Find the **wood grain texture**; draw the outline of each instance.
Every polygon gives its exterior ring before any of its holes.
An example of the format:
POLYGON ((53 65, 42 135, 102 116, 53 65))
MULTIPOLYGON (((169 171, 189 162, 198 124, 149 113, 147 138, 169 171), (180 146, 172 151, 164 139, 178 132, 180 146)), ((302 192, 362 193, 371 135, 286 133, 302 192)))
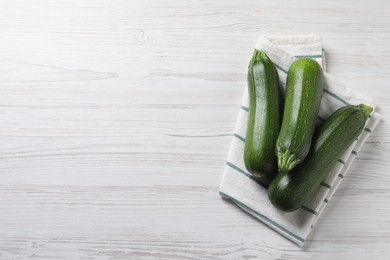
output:
POLYGON ((390 104, 390 6, 387 1, 266 1, 256 0, 239 3, 235 1, 158 1, 98 0, 90 1, 62 0, 52 1, 2 0, 0 4, 0 115, 0 259, 314 259, 388 259, 390 255, 390 161, 390 104), (383 119, 358 156, 341 186, 326 209, 305 248, 301 249, 218 196, 218 188, 245 83, 247 63, 258 36, 263 33, 290 34, 318 33, 322 35, 326 52, 328 71, 342 80, 349 86, 376 99, 383 119))

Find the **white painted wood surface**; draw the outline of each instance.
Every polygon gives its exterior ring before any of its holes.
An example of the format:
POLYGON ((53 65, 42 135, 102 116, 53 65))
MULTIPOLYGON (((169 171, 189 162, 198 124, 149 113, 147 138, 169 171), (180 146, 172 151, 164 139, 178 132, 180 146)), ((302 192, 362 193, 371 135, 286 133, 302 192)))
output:
POLYGON ((387 121, 390 117, 390 5, 388 1, 245 1, 206 1, 64 0, 2 0, 0 6, 0 259, 273 259, 390 259, 390 128, 387 121), (305 248, 301 249, 218 196, 218 189, 245 82, 246 67, 257 37, 262 33, 301 34, 314 32, 322 35, 327 55, 328 71, 355 89, 373 97, 377 100, 383 120, 359 155, 345 180, 330 203, 305 248))

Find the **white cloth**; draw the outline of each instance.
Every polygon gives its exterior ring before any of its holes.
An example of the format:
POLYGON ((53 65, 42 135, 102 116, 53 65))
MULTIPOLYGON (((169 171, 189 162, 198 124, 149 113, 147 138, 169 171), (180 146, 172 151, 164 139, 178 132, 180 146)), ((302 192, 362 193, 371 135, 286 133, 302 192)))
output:
MULTIPOLYGON (((247 124, 249 103, 247 89, 246 87, 238 119, 233 136, 220 188, 220 195, 224 198, 231 200, 240 207, 273 229, 302 247, 322 212, 346 174, 351 164, 372 131, 380 120, 380 114, 373 112, 370 116, 364 130, 359 137, 348 149, 340 159, 325 181, 321 185, 315 197, 298 210, 290 213, 285 213, 273 207, 268 198, 266 188, 255 181, 245 167, 243 155, 247 124)), ((285 88, 286 74, 291 63, 298 57, 308 57, 316 59, 326 72, 324 54, 321 38, 317 36, 309 36, 279 37, 260 37, 255 48, 265 52, 275 64, 278 70, 281 85, 285 88)), ((346 87, 341 82, 325 72, 325 87, 318 119, 322 121, 339 108, 348 104, 357 104, 364 103, 375 108, 375 105, 371 99, 346 87)))

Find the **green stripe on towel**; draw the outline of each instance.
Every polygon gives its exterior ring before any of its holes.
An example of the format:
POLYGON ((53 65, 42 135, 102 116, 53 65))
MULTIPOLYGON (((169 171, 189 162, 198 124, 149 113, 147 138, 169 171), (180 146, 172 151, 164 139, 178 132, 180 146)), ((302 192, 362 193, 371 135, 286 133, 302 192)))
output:
POLYGON ((302 209, 306 211, 315 215, 318 215, 318 213, 314 210, 305 206, 301 206, 302 209))
POLYGON ((286 228, 269 218, 264 215, 253 209, 236 199, 220 191, 220 195, 225 198, 231 200, 239 206, 245 210, 259 217, 268 223, 282 231, 288 235, 303 243, 305 240, 299 236, 295 234, 286 228))
POLYGON ((283 72, 287 74, 289 72, 287 70, 278 65, 274 63, 275 67, 283 72))
POLYGON ((267 190, 268 186, 267 185, 261 182, 252 175, 249 173, 240 168, 232 163, 228 161, 226 161, 226 165, 247 177, 253 180, 264 188, 266 188, 267 190))
POLYGON ((245 106, 241 105, 241 109, 246 111, 249 112, 249 108, 245 106))
POLYGON ((249 108, 245 106, 241 105, 241 109, 247 112, 249 112, 249 108))
POLYGON ((338 162, 344 165, 345 165, 345 163, 342 159, 338 159, 338 162))
POLYGON ((321 186, 325 187, 329 189, 331 189, 331 185, 328 184, 324 182, 321 182, 321 186))
POLYGON ((245 142, 245 138, 244 138, 241 136, 235 133, 232 135, 243 142, 245 142))
POLYGON ((331 92, 328 90, 324 88, 324 92, 331 96, 340 101, 346 105, 351 105, 350 103, 346 101, 342 98, 332 92, 331 92))
POLYGON ((366 131, 370 133, 371 133, 371 129, 367 128, 364 128, 364 131, 366 131))

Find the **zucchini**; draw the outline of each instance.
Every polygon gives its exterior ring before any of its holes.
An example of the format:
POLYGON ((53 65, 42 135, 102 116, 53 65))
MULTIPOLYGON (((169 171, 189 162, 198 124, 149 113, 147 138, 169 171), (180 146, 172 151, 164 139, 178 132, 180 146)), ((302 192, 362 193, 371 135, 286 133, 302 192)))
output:
POLYGON ((285 104, 282 124, 276 146, 276 152, 278 160, 278 169, 282 172, 291 170, 298 164, 302 162, 307 155, 310 149, 313 134, 320 106, 323 90, 324 79, 322 70, 320 66, 314 59, 302 58, 295 61, 290 67, 287 75, 285 104))
POLYGON ((244 160, 247 170, 256 177, 260 177, 269 176, 277 173, 277 163, 275 153, 274 154, 276 140, 279 132, 281 121, 281 102, 278 73, 273 63, 265 53, 256 49, 248 67, 247 81, 249 96, 249 114, 244 152, 244 160))
POLYGON ((364 128, 367 117, 372 112, 372 108, 363 104, 355 106, 346 106, 339 109, 328 118, 320 130, 309 154, 303 163, 299 165, 292 171, 279 173, 271 183, 268 190, 268 197, 274 206, 284 211, 293 211, 299 208, 306 202, 313 197, 320 187, 321 182, 325 180, 331 170, 335 165, 340 157, 360 134, 364 128))

